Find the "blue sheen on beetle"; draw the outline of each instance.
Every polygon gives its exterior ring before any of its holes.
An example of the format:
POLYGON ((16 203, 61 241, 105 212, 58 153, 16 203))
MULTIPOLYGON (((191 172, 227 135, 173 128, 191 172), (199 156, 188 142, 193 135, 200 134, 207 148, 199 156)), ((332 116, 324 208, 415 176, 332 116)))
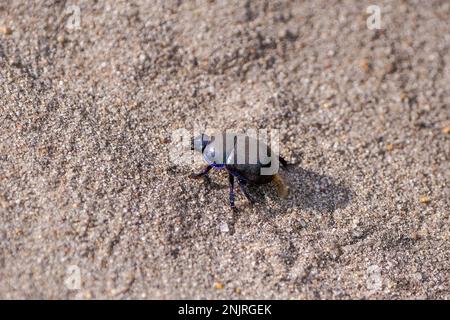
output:
POLYGON ((220 133, 210 136, 204 134, 191 138, 191 149, 202 153, 207 165, 200 173, 190 175, 193 178, 198 178, 209 173, 210 169, 214 168, 220 170, 224 169, 228 172, 230 189, 230 195, 229 199, 231 208, 235 210, 234 199, 234 180, 237 178, 240 189, 250 202, 254 202, 247 189, 247 185, 251 184, 258 185, 273 182, 279 195, 284 198, 288 196, 288 188, 281 177, 278 173, 278 164, 281 163, 285 168, 287 163, 283 158, 273 152, 267 145, 256 139, 242 134, 232 133, 220 133), (237 141, 246 141, 243 145, 237 141), (274 171, 266 171, 275 167, 274 171), (256 144, 257 148, 253 148, 256 144))

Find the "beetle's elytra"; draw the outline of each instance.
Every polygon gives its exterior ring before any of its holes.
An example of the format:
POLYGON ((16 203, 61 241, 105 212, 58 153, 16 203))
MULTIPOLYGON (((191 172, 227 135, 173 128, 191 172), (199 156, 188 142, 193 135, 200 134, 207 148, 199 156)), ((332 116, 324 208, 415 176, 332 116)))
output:
POLYGON ((258 185, 273 182, 280 197, 285 198, 288 194, 288 188, 281 177, 278 173, 278 163, 285 167, 287 163, 283 158, 276 154, 265 144, 256 139, 243 134, 227 133, 219 133, 210 137, 204 134, 192 138, 191 143, 191 149, 202 153, 207 165, 201 172, 191 175, 192 178, 198 178, 209 173, 212 168, 226 170, 228 174, 230 188, 229 195, 229 199, 231 208, 235 209, 234 198, 234 180, 237 179, 240 188, 243 193, 250 202, 254 202, 247 189, 247 184, 254 184, 258 185))

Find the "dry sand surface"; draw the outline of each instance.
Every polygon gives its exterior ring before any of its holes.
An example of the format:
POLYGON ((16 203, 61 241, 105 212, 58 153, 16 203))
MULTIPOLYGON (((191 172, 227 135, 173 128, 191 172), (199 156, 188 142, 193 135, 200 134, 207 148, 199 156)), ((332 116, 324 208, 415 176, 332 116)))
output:
POLYGON ((418 298, 449 299, 449 242, 450 54, 450 3, 446 1, 111 1, 6 1, 0 4, 0 298, 202 298, 272 298, 283 299, 418 298), (251 206, 237 190, 237 214, 229 209, 227 179, 223 173, 213 173, 209 181, 186 178, 199 167, 170 163, 171 133, 178 128, 193 129, 197 124, 221 129, 278 128, 281 133, 281 154, 295 166, 285 176, 292 188, 289 199, 279 200, 272 185, 251 189, 258 203, 251 206), (381 30, 368 30, 366 7, 376 3, 381 9, 381 30), (80 23, 77 29, 76 8, 80 8, 80 23), (81 288, 75 289, 79 270, 81 288))

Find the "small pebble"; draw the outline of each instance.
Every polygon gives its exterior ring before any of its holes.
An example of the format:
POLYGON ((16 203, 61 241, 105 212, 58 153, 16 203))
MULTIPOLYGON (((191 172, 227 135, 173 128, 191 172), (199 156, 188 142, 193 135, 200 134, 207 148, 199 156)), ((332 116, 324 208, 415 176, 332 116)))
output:
POLYGON ((413 232, 411 235, 411 239, 415 241, 419 239, 420 237, 418 233, 417 232, 413 232))
POLYGON ((227 223, 221 223, 219 227, 220 231, 223 233, 227 233, 229 232, 229 228, 227 223))
POLYGON ((412 275, 413 279, 417 281, 421 281, 422 279, 423 278, 421 273, 417 272, 412 275))
POLYGON ((57 40, 59 43, 63 44, 65 43, 65 39, 64 35, 58 35, 57 40))
POLYGON ((388 151, 392 151, 394 149, 394 145, 390 143, 388 145, 387 143, 386 150, 388 151))
POLYGON ((427 196, 423 196, 420 198, 420 202, 426 204, 430 202, 430 200, 427 196))
POLYGON ((370 71, 370 63, 365 59, 361 61, 360 66, 363 71, 367 73, 368 72, 370 71))
POLYGON ((7 35, 13 34, 12 33, 12 29, 8 27, 0 27, 0 33, 7 35))
POLYGON ((219 290, 224 288, 224 286, 221 282, 217 282, 214 284, 214 288, 219 290))

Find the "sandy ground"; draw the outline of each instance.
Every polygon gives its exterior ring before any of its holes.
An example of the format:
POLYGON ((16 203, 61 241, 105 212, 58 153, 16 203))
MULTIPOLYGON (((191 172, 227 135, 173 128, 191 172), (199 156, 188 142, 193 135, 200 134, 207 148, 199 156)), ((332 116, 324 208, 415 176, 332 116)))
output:
POLYGON ((0 298, 157 298, 243 298, 281 299, 418 298, 449 299, 449 242, 450 54, 450 3, 446 1, 317 1, 306 2, 290 1, 155 1, 13 1, 0 1, 0 298), (236 203, 240 210, 234 215, 228 206, 227 176, 213 173, 210 180, 191 180, 186 177, 199 167, 171 163, 168 159, 172 146, 171 133, 178 128, 192 129, 196 125, 220 128, 277 128, 281 130, 281 154, 296 165, 285 175, 291 186, 291 195, 286 201, 278 198, 272 185, 251 190, 259 202, 252 207, 238 190, 236 203), (368 30, 366 7, 376 3, 381 9, 381 30, 368 30), (72 4, 80 9, 80 23, 78 27, 72 4))

